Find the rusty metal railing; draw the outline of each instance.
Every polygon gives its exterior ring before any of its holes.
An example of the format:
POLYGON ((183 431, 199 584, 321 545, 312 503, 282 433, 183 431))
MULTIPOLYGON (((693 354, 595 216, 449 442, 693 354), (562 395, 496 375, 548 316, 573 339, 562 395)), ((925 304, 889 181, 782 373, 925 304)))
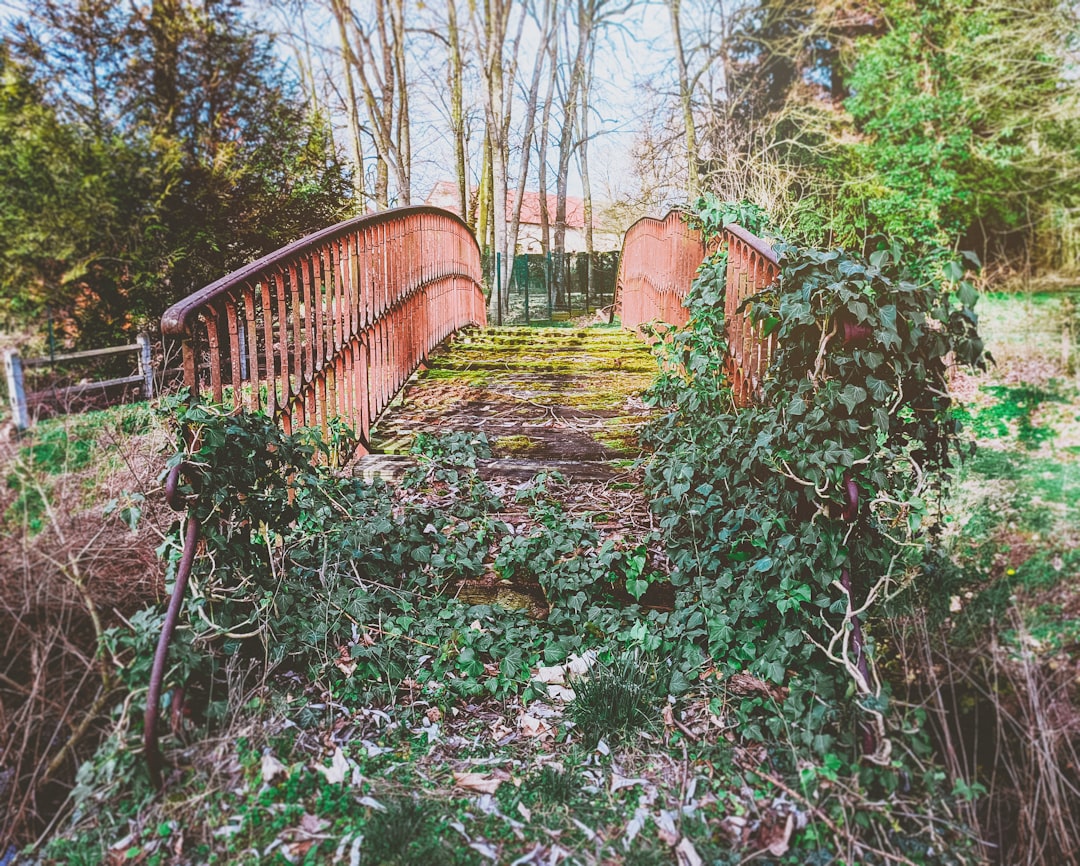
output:
MULTIPOLYGON (((682 328, 689 320, 689 311, 683 304, 699 267, 711 249, 698 229, 690 226, 681 212, 672 210, 663 220, 645 218, 633 224, 625 235, 617 284, 616 308, 624 328, 637 331, 647 322, 658 320, 682 328)), ((758 391, 773 350, 775 336, 764 336, 762 325, 753 323, 746 312, 737 312, 747 298, 770 285, 779 275, 777 259, 769 244, 733 223, 725 228, 718 244, 727 247, 728 257, 725 298, 725 317, 729 347, 727 372, 737 406, 747 406, 758 391)))
MULTIPOLYGON (((277 419, 288 433, 299 426, 320 427, 325 438, 331 418, 345 419, 366 449, 372 424, 434 347, 462 326, 486 324, 480 251, 466 224, 453 213, 430 207, 412 207, 388 211, 347 221, 306 237, 215 282, 168 309, 162 320, 163 337, 181 342, 185 383, 195 395, 207 390, 215 402, 264 412, 277 419)), ((202 528, 193 513, 188 512, 183 553, 153 663, 145 713, 144 754, 153 784, 161 788, 163 762, 156 735, 168 653, 202 528)), ((175 509, 185 507, 178 490, 188 464, 174 466, 166 481, 166 499, 175 509)))
POLYGON ((725 317, 729 349, 727 372, 732 388, 736 405, 748 406, 760 389, 762 378, 768 367, 775 345, 775 334, 763 335, 764 323, 753 323, 748 311, 739 312, 740 307, 746 299, 771 285, 780 276, 777 258, 769 244, 737 225, 731 224, 724 229, 722 242, 727 245, 728 255, 725 295, 725 317))
POLYGON ((182 343, 184 382, 195 393, 207 391, 214 401, 266 412, 280 421, 287 433, 299 426, 320 427, 325 435, 328 419, 338 416, 350 424, 366 447, 371 424, 431 350, 454 331, 468 324, 486 325, 479 247, 465 223, 453 213, 430 207, 408 207, 360 217, 315 233, 234 272, 169 308, 162 320, 163 337, 182 343))
POLYGON ((683 303, 695 276, 708 251, 701 232, 688 224, 683 211, 671 210, 664 219, 644 218, 634 223, 625 233, 616 286, 616 310, 624 328, 638 331, 643 323, 659 321, 680 327, 687 323, 689 314, 683 303))

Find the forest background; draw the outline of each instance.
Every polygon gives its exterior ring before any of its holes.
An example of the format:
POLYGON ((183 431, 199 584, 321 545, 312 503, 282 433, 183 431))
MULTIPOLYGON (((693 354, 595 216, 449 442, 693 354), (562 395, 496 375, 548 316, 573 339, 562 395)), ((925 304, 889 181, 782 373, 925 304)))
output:
POLYGON ((811 244, 868 247, 882 234, 909 244, 973 249, 987 265, 987 278, 1070 276, 1080 265, 1077 5, 1053 0, 952 0, 872 2, 539 0, 425 4, 396 0, 240 3, 235 0, 163 0, 132 4, 46 0, 6 16, 0 56, 0 318, 6 341, 42 341, 48 327, 69 348, 97 347, 154 324, 167 305, 254 257, 348 215, 423 201, 433 179, 453 177, 463 212, 486 248, 509 253, 524 190, 540 188, 556 195, 553 213, 541 197, 544 250, 563 248, 568 191, 583 193, 587 224, 616 229, 708 190, 727 200, 750 199, 767 210, 787 237, 811 244), (491 206, 508 195, 513 208, 491 206))

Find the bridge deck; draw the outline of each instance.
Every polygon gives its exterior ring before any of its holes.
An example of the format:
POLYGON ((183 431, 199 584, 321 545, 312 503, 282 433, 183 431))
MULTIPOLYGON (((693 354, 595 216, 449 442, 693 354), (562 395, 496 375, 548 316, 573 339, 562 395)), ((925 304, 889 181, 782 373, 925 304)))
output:
POLYGON ((426 369, 420 372, 372 430, 372 454, 357 462, 357 470, 369 474, 393 474, 409 461, 405 457, 419 432, 436 435, 459 431, 484 432, 495 459, 482 463, 482 474, 516 477, 555 468, 568 477, 599 480, 625 468, 627 461, 638 456, 637 429, 650 415, 640 397, 655 375, 656 365, 644 343, 624 331, 595 328, 493 328, 463 332, 432 355, 426 369))

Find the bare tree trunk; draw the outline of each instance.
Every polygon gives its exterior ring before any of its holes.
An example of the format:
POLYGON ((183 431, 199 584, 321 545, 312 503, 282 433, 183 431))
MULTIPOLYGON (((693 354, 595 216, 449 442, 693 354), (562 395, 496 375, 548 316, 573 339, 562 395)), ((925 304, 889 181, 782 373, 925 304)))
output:
POLYGON ((487 238, 487 228, 491 215, 491 142, 484 135, 484 151, 481 158, 480 169, 480 193, 477 198, 476 207, 476 240, 486 254, 490 248, 487 238))
POLYGON ((354 178, 354 190, 360 201, 366 204, 367 194, 361 121, 352 65, 348 60, 349 55, 348 32, 343 19, 335 15, 337 22, 345 75, 347 107, 349 122, 350 143, 352 147, 356 170, 354 178))
POLYGON ((582 91, 579 136, 579 162, 583 188, 584 234, 587 259, 587 283, 586 298, 595 298, 594 278, 593 207, 588 162, 588 153, 589 133, 588 128, 589 98, 593 72, 592 56, 590 55, 587 73, 582 91))
POLYGON ((357 17, 348 0, 328 0, 342 36, 342 54, 347 71, 356 75, 368 117, 376 158, 374 198, 377 208, 387 208, 390 201, 390 179, 393 174, 397 196, 406 203, 411 197, 411 136, 405 55, 406 26, 403 0, 374 0, 374 22, 369 27, 357 17))
POLYGON ((571 68, 563 106, 563 119, 560 137, 558 170, 556 180, 557 194, 554 240, 554 251, 556 260, 555 281, 556 302, 561 302, 565 299, 566 275, 562 260, 565 256, 565 248, 568 176, 578 109, 578 96, 586 66, 586 59, 592 39, 593 14, 596 3, 603 0, 577 0, 577 47, 574 62, 571 68))
POLYGON ((550 216, 548 206, 547 161, 551 108, 553 104, 558 52, 558 43, 557 34, 553 33, 549 40, 550 64, 551 73, 549 77, 547 91, 543 107, 538 149, 538 182, 540 201, 541 241, 543 254, 549 253, 551 248, 550 216))
MULTIPOLYGON (((506 211, 507 189, 507 163, 509 156, 509 133, 512 103, 511 99, 517 67, 517 57, 525 19, 524 5, 511 0, 484 0, 482 11, 477 3, 472 8, 472 20, 483 68, 482 81, 485 99, 485 117, 491 149, 493 245, 495 252, 505 263, 510 246, 506 211), (518 25, 514 40, 507 55, 507 38, 511 16, 518 10, 518 25)), ((493 299, 505 298, 506 266, 500 269, 501 282, 492 293, 493 299)))
MULTIPOLYGON (((556 0, 545 0, 542 12, 541 31, 527 100, 517 187, 513 204, 509 233, 511 248, 511 257, 516 254, 522 204, 528 181, 528 170, 535 129, 535 121, 540 81, 545 65, 545 60, 549 52, 548 42, 553 38, 557 5, 556 0)), ((554 79, 554 69, 550 78, 554 79)), ((541 191, 542 198, 545 192, 541 191)))
POLYGON ((399 203, 408 206, 411 202, 411 135, 409 113, 409 94, 405 58, 405 47, 406 37, 404 15, 404 0, 391 0, 390 13, 392 38, 389 47, 392 58, 393 76, 398 96, 397 137, 398 158, 395 162, 399 203))
POLYGON ((688 170, 687 181, 687 196, 692 200, 699 194, 698 151, 692 104, 692 87, 689 76, 681 29, 680 13, 682 0, 666 0, 670 15, 676 65, 678 74, 680 107, 682 111, 684 128, 688 170))
POLYGON ((447 0, 447 25, 449 44, 448 84, 450 89, 450 101, 451 133, 454 140, 455 167, 459 204, 459 211, 465 221, 473 226, 475 234, 476 226, 474 216, 471 212, 471 205, 466 167, 463 98, 463 65, 460 33, 457 20, 456 0, 447 0))

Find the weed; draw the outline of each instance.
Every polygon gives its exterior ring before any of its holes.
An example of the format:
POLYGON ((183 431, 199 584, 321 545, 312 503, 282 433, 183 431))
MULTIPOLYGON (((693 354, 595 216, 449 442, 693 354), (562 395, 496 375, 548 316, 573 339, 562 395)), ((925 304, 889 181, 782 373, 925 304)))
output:
POLYGON ((431 805, 417 798, 404 797, 385 802, 385 811, 375 812, 365 827, 363 847, 364 863, 373 866, 439 866, 452 863, 451 852, 439 838, 439 823, 432 814, 431 805))
POLYGON ((551 764, 546 764, 528 780, 528 787, 545 806, 565 806, 569 804, 578 790, 579 786, 572 772, 551 764))
POLYGON ((595 746, 600 739, 616 738, 651 724, 657 718, 656 684, 650 665, 642 660, 638 654, 626 654, 609 665, 596 665, 588 676, 575 681, 574 686, 576 697, 571 706, 571 716, 589 746, 595 746))

